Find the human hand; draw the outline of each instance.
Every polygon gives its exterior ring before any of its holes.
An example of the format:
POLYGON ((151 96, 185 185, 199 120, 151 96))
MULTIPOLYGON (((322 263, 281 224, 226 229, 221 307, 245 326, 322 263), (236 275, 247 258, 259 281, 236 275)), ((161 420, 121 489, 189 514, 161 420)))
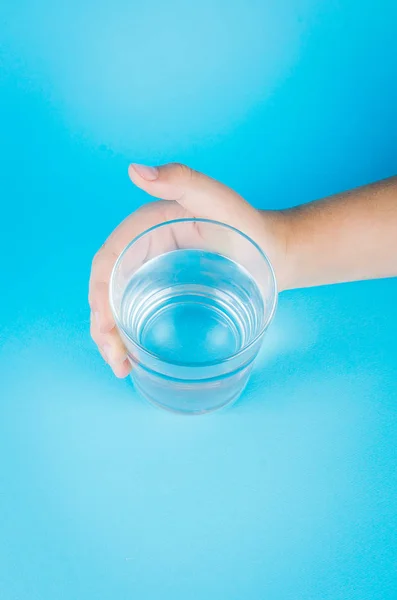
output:
POLYGON ((109 303, 109 281, 114 264, 126 245, 141 232, 157 224, 174 219, 194 217, 212 219, 235 227, 245 233, 260 245, 269 257, 276 273, 279 289, 283 289, 286 248, 285 225, 282 212, 268 211, 258 211, 233 190, 213 179, 179 164, 169 164, 157 168, 140 165, 129 165, 129 175, 133 183, 151 195, 162 200, 153 202, 144 206, 126 218, 113 232, 94 257, 89 286, 89 302, 91 309, 91 335, 100 352, 117 377, 125 377, 130 372, 131 368, 124 345, 117 331, 109 303))

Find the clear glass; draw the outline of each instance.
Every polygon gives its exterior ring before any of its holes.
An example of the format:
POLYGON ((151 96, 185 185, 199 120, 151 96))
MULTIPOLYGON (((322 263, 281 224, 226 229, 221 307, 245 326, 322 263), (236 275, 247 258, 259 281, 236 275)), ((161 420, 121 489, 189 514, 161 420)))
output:
POLYGON ((276 279, 269 260, 256 243, 236 229, 216 221, 201 219, 179 219, 154 226, 138 236, 124 249, 113 269, 110 285, 110 303, 118 329, 125 344, 132 367, 131 375, 136 388, 142 396, 160 407, 183 413, 202 414, 222 407, 234 401, 243 391, 266 330, 274 315, 277 299, 276 279))

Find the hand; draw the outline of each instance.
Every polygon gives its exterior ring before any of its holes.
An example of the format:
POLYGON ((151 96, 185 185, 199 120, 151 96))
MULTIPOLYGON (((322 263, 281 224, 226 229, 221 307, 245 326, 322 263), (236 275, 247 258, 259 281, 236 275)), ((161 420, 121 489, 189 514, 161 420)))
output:
POLYGON ((118 257, 126 245, 141 232, 152 226, 162 222, 180 218, 195 217, 212 219, 231 225, 244 232, 260 245, 269 257, 275 269, 279 287, 283 288, 286 247, 285 225, 282 212, 266 211, 258 211, 235 192, 219 182, 180 164, 170 164, 156 168, 139 165, 129 165, 129 175, 133 183, 154 197, 164 199, 146 205, 130 215, 116 228, 94 257, 89 286, 89 302, 91 309, 91 335, 104 359, 109 363, 116 376, 125 377, 131 369, 125 348, 115 326, 109 303, 109 282, 112 269, 118 257))

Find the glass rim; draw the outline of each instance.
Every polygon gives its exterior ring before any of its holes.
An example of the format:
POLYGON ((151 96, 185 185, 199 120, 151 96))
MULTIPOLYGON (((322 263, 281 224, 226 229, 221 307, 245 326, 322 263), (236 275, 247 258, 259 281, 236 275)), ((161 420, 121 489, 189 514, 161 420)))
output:
POLYGON ((274 318, 278 300, 278 287, 274 269, 269 258, 259 245, 249 236, 235 227, 219 221, 210 219, 203 218, 187 217, 188 218, 173 219, 156 224, 143 231, 132 239, 121 252, 113 266, 109 282, 109 301, 111 310, 117 327, 127 339, 145 355, 165 365, 170 365, 178 367, 197 368, 205 368, 225 364, 237 358, 251 348, 263 335, 274 318), (258 334, 247 344, 233 354, 224 358, 219 360, 197 363, 166 360, 148 350, 130 335, 123 326, 118 317, 114 304, 113 294, 115 274, 118 268, 129 249, 143 237, 151 232, 166 226, 181 223, 192 223, 199 222, 222 227, 228 229, 246 239, 249 243, 255 247, 264 260, 269 270, 273 286, 273 299, 269 315, 258 334))

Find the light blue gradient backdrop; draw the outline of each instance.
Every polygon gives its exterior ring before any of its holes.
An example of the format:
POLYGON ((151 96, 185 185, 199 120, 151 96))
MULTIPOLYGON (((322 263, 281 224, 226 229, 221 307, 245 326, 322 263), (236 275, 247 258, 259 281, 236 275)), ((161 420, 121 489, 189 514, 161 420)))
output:
POLYGON ((117 223, 147 199, 128 182, 127 167, 130 160, 152 163, 181 160, 231 185, 258 207, 286 207, 397 173, 397 7, 392 1, 251 0, 178 2, 3 0, 0 10, 1 201, 0 392, 0 600, 320 600, 387 600, 397 598, 397 565, 397 280, 371 282, 285 293, 247 392, 235 408, 206 418, 186 419, 159 412, 138 400, 129 382, 115 380, 89 340, 86 289, 92 255, 117 223))

